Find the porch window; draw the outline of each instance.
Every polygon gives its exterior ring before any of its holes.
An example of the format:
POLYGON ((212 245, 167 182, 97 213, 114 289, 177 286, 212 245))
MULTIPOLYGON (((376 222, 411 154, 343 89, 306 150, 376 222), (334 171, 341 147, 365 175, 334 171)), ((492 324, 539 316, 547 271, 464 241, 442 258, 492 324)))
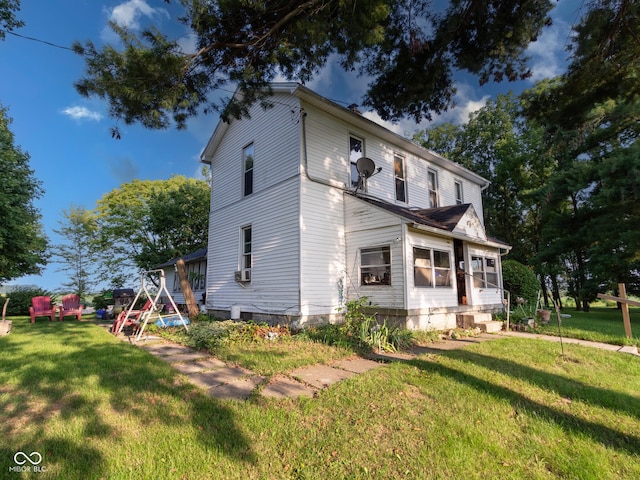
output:
POLYGON ((245 197, 253 193, 253 179, 254 157, 254 145, 255 144, 251 143, 243 149, 243 173, 244 171, 243 180, 243 193, 245 197))
POLYGON ((474 287, 479 288, 487 288, 498 287, 498 279, 497 262, 496 258, 488 257, 478 257, 474 256, 472 259, 472 268, 474 280, 474 287))
POLYGON ((360 277, 362 286, 391 285, 391 260, 390 245, 377 247, 360 249, 360 260, 361 268, 360 277))
POLYGON ((394 166, 395 188, 396 200, 402 202, 407 203, 406 184, 405 173, 404 158, 401 156, 396 154, 394 157, 394 166))
POLYGON ((451 287, 451 264, 449 252, 422 248, 418 247, 413 247, 414 269, 414 285, 417 287, 451 287))
POLYGON ((431 209, 439 206, 438 193, 438 176, 436 171, 429 169, 427 174, 428 176, 428 188, 430 204, 431 209))
POLYGON ((358 159, 364 156, 364 141, 358 137, 350 136, 349 139, 349 152, 351 183, 351 187, 355 189, 361 187, 363 191, 366 191, 366 185, 360 185, 361 179, 358 171, 356 167, 356 163, 358 159))

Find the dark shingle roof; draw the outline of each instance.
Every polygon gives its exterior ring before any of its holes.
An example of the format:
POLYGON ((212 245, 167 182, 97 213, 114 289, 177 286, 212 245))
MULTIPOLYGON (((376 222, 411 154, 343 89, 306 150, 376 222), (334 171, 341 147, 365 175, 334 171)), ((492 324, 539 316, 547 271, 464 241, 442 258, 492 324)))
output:
POLYGON ((459 222, 462 217, 472 206, 471 204, 464 204, 424 209, 411 208, 389 203, 375 198, 357 195, 356 197, 368 203, 410 220, 416 223, 452 232, 459 222))
POLYGON ((202 259, 207 259, 207 249, 206 247, 193 252, 192 252, 181 257, 176 258, 170 260, 161 264, 157 265, 156 268, 161 268, 175 265, 178 259, 181 258, 187 263, 191 261, 202 259))

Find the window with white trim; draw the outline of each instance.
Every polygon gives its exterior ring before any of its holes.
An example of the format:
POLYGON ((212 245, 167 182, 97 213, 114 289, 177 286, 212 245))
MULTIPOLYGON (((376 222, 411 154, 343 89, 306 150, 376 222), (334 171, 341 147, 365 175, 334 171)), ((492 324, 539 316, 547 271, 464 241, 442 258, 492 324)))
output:
POLYGON ((351 187, 355 189, 360 186, 364 192, 366 185, 360 185, 360 181, 361 181, 359 173, 356 167, 356 163, 359 158, 363 157, 365 153, 364 148, 364 140, 360 138, 353 136, 349 136, 349 149, 350 171, 350 175, 351 187))
POLYGON ((455 198, 456 204, 460 205, 464 203, 463 192, 463 187, 462 182, 458 181, 455 181, 454 185, 455 191, 455 198))
POLYGON ((252 143, 243 148, 243 193, 245 197, 253 193, 253 182, 254 174, 253 176, 254 166, 254 144, 252 143))
POLYGON ((427 173, 428 177, 428 188, 430 204, 431 209, 439 206, 438 191, 438 176, 436 171, 429 169, 427 173))
POLYGON ((417 287, 451 287, 451 267, 450 252, 444 251, 415 247, 413 249, 414 275, 414 285, 417 287))
POLYGON ((391 285, 391 260, 390 245, 376 247, 364 248, 360 250, 360 282, 362 286, 391 285))
POLYGON ((407 201, 406 183, 404 159, 401 155, 395 154, 394 157, 394 168, 395 188, 395 192, 396 200, 402 202, 406 203, 407 201))
POLYGON ((471 264, 474 281, 474 287, 479 288, 493 288, 498 287, 498 282, 497 259, 492 257, 488 257, 472 256, 472 260, 471 264))
POLYGON ((242 228, 241 231, 241 248, 240 265, 240 269, 243 270, 252 268, 253 264, 252 259, 252 228, 250 225, 242 228))

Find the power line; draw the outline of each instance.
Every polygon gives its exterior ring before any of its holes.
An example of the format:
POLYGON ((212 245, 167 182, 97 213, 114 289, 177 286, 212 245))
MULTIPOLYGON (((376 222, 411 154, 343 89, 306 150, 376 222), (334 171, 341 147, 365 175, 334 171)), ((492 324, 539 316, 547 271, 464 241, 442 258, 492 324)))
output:
POLYGON ((57 44, 47 41, 36 38, 23 35, 11 31, 5 30, 0 30, 1 31, 6 34, 12 35, 20 38, 44 44, 50 46, 70 51, 76 53, 73 48, 57 44))

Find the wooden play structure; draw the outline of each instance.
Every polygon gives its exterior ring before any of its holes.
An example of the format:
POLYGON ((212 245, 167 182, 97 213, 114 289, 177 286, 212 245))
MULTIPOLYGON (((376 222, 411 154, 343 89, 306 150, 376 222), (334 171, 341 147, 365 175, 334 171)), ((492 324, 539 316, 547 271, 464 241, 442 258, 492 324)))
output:
POLYGON ((171 326, 182 325, 188 330, 188 322, 181 314, 166 286, 166 278, 162 269, 146 271, 141 274, 140 287, 136 295, 130 305, 119 314, 113 324, 112 331, 113 335, 118 335, 126 327, 133 327, 133 334, 136 342, 140 340, 145 329, 150 320, 161 326, 171 326), (165 305, 160 303, 161 297, 168 300, 174 311, 169 314, 163 313, 165 305), (146 295, 147 301, 142 309, 136 310, 135 305, 142 295, 146 295), (157 276, 158 284, 153 284, 150 279, 157 276), (152 292, 159 283, 156 293, 152 292))

